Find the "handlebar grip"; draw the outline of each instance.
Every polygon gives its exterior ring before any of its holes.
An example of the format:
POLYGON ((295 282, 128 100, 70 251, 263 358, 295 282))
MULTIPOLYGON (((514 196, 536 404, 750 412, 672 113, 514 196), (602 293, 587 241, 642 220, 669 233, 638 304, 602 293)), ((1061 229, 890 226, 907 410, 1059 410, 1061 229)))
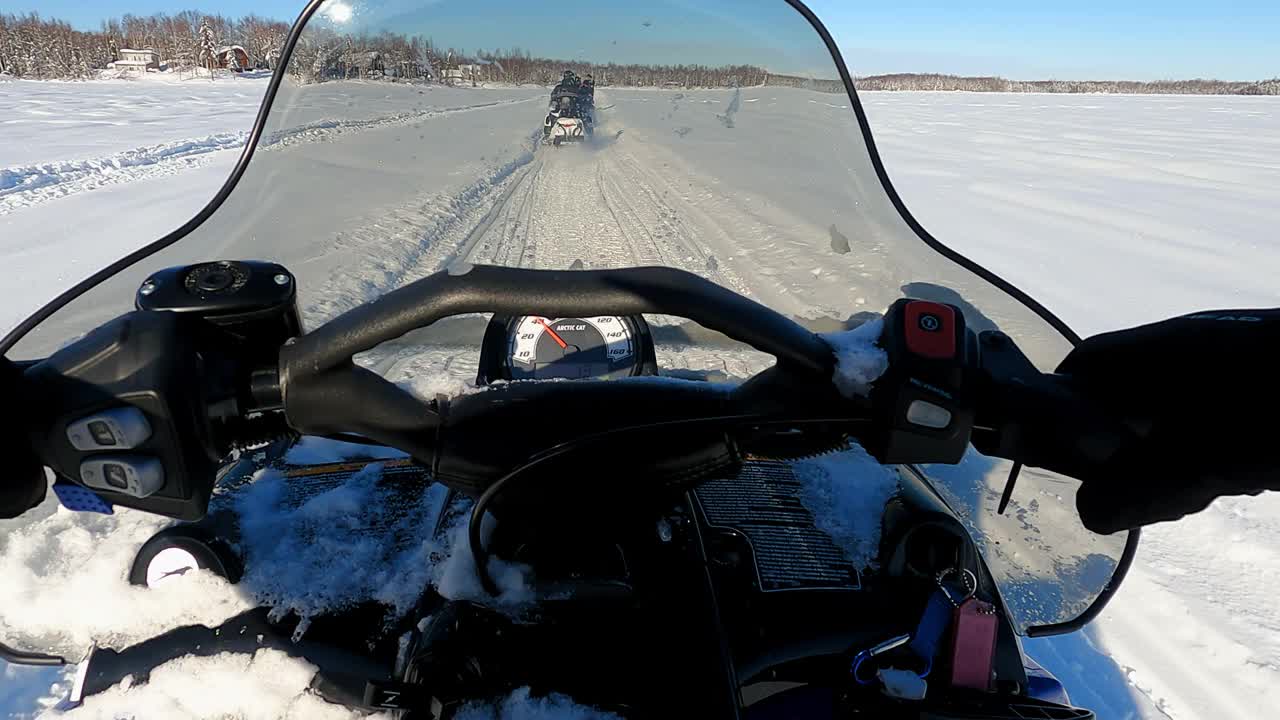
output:
POLYGON ((829 378, 834 362, 830 349, 816 335, 781 314, 692 273, 665 267, 586 271, 539 270, 491 266, 468 266, 428 276, 340 316, 283 348, 281 358, 293 378, 303 374, 319 374, 348 362, 351 356, 452 315, 488 312, 509 315, 541 314, 551 316, 667 314, 683 317, 775 356, 781 365, 829 378))
POLYGON ((1041 373, 1009 338, 1001 333, 989 331, 981 334, 981 382, 975 389, 977 399, 977 424, 985 428, 985 432, 973 435, 973 443, 982 453, 1021 462, 1029 466, 1046 468, 1077 479, 1089 476, 1133 440, 1133 432, 1086 393, 1082 393, 1071 376, 1041 373))

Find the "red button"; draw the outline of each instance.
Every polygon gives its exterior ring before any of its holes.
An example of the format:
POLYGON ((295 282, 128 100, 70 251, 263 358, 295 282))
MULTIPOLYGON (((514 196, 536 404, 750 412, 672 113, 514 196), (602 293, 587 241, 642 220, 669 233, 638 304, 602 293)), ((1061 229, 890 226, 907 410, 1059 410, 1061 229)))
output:
POLYGON ((923 357, 935 359, 950 359, 956 357, 956 324, 955 311, 951 307, 936 303, 921 301, 908 303, 905 310, 905 335, 907 348, 911 353, 923 357))

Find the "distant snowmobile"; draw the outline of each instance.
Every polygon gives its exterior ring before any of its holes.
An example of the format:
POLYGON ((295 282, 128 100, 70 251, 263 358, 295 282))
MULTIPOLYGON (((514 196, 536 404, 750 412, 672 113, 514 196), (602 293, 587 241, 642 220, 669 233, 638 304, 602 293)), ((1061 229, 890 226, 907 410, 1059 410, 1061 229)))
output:
POLYGON ((594 130, 592 91, 584 92, 581 84, 562 82, 553 89, 548 113, 544 121, 543 140, 557 146, 565 142, 581 142, 593 136, 594 130))

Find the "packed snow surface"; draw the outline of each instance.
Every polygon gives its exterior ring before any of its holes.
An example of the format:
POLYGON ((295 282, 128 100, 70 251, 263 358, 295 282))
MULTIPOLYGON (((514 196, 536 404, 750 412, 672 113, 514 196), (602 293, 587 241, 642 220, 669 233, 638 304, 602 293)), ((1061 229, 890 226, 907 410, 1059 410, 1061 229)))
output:
MULTIPOLYGON (((956 275, 901 247, 892 220, 849 200, 851 158, 840 157, 830 127, 851 121, 847 98, 774 87, 733 91, 602 90, 599 142, 553 153, 535 143, 545 89, 419 88, 372 83, 334 83, 283 92, 285 105, 233 199, 192 245, 167 251, 155 266, 219 257, 269 257, 299 272, 303 313, 312 325, 457 260, 557 268, 662 264, 698 272, 839 339, 902 293, 975 305, 978 319, 1017 333, 1027 321, 954 284, 956 275)), ((1280 225, 1280 100, 1274 98, 875 93, 863 97, 885 165, 908 206, 932 234, 1028 290, 1084 335, 1205 308, 1280 305, 1274 277, 1280 254, 1271 229, 1280 225)), ((0 83, 0 255, 9 269, 0 326, 11 327, 45 301, 110 261, 176 228, 213 196, 236 158, 267 81, 259 76, 182 82, 149 79, 136 82, 0 83)), ((1026 649, 1063 680, 1075 701, 1109 718, 1267 718, 1280 703, 1280 619, 1272 596, 1280 587, 1280 495, 1222 500, 1185 522, 1148 529, 1131 577, 1099 621, 1081 634, 1025 642, 1026 649)), ((255 483, 250 535, 281 540, 278 551, 262 544, 261 598, 247 598, 209 576, 139 592, 124 580, 134 550, 166 521, 120 510, 113 516, 76 516, 49 504, 19 521, 0 523, 0 605, 9 643, 31 639, 75 655, 93 638, 121 641, 187 622, 214 622, 262 599, 306 613, 351 599, 342 588, 309 588, 290 582, 289 566, 314 568, 306 533, 324 525, 355 539, 369 529, 347 511, 378 499, 379 487, 363 475, 297 509, 271 505, 280 481, 266 474, 255 483)), ((117 687, 75 714, 210 715, 347 717, 306 695, 303 664, 265 650, 254 656, 181 659, 154 675, 149 689, 117 687), (252 708, 236 706, 240 692, 264 698, 252 708), (210 680, 206 689, 188 687, 192 676, 210 680)), ((360 361, 422 396, 467 391, 484 320, 460 318, 370 352, 360 361)), ((353 587, 397 603, 415 582, 435 582, 459 597, 477 592, 474 573, 445 546, 385 554, 370 541, 338 566, 357 580, 353 587), (414 569, 410 576, 379 575, 395 567, 414 569), (354 566, 377 559, 388 568, 354 566)), ((768 366, 770 358, 673 319, 652 318, 660 365, 683 377, 741 378, 768 366)), ((1035 568, 1043 547, 1030 541, 1071 503, 1043 484, 1015 494, 1006 523, 1018 544, 985 547, 990 556, 1035 568)), ((59 331, 31 342, 38 355, 127 307, 145 267, 60 316, 59 331)), ((825 516, 831 533, 862 537, 875 519, 831 472, 813 472, 809 503, 850 512, 825 516)), ((57 672, 5 667, 0 693, 6 711, 35 713, 38 698, 66 693, 66 678, 57 672)), ((483 717, 561 717, 587 711, 518 693, 483 717)), ((951 477, 979 477, 978 494, 998 497, 999 479, 979 457, 969 457, 951 477)), ((328 445, 302 445, 293 459, 319 462, 345 456, 328 445)), ((520 568, 498 569, 517 602, 523 587, 520 568)), ((884 493, 888 480, 862 489, 884 493)))

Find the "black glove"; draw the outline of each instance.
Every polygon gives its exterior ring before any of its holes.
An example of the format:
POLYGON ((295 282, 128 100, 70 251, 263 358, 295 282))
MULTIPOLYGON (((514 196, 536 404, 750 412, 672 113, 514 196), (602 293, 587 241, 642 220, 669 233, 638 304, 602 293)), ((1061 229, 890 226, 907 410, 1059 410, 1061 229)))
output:
POLYGON ((1280 489, 1280 452, 1277 448, 1280 408, 1280 309, 1203 312, 1089 338, 1069 354, 1059 368, 1086 398, 1124 421, 1138 437, 1082 481, 1076 504, 1086 528, 1104 534, 1182 517, 1201 510, 1217 497, 1280 489))
POLYGON ((7 519, 14 518, 41 503, 45 497, 47 485, 42 464, 31 447, 27 429, 22 421, 31 406, 22 396, 21 387, 22 373, 9 359, 0 358, 0 397, 4 402, 4 407, 0 411, 0 455, 4 458, 5 468, 0 474, 0 518, 7 519))

